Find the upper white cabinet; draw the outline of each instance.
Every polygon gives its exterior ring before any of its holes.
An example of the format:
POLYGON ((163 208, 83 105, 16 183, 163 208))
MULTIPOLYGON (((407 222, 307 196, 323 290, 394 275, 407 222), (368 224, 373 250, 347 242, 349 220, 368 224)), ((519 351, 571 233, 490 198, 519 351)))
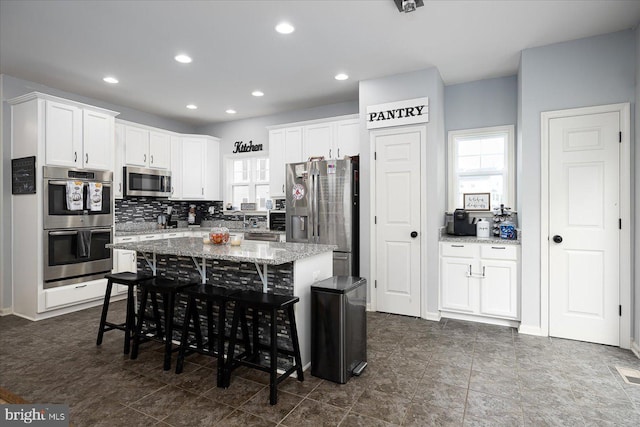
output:
POLYGON ((323 157, 326 159, 342 159, 345 155, 352 156, 359 154, 359 119, 350 119, 348 120, 335 121, 304 126, 303 158, 307 159, 311 157, 323 157))
POLYGON ((45 161, 47 165, 64 166, 76 168, 111 170, 112 166, 114 139, 114 117, 116 113, 95 109, 89 106, 80 106, 70 101, 45 99, 44 104, 45 112, 44 116, 45 128, 44 142, 45 146, 45 161))
POLYGON ((124 149, 124 138, 125 126, 120 123, 115 123, 115 142, 114 159, 113 190, 114 198, 122 198, 124 189, 123 184, 124 149))
POLYGON ((271 130, 269 134, 270 184, 270 197, 283 196, 285 191, 285 165, 289 163, 294 163, 303 161, 303 142, 304 128, 299 126, 295 127, 271 130))
POLYGON ((277 128, 269 131, 270 186, 270 198, 283 196, 285 192, 285 165, 289 163, 301 162, 313 157, 322 157, 326 159, 341 159, 346 155, 353 156, 359 154, 359 120, 356 118, 340 119, 341 120, 332 119, 295 126, 277 128))
MULTIPOLYGON (((219 139, 206 136, 189 135, 182 137, 181 143, 182 171, 177 175, 172 175, 172 180, 179 190, 180 197, 176 194, 172 195, 172 199, 193 200, 220 200, 220 156, 219 139)), ((176 151, 180 144, 175 140, 176 151)))
POLYGON ((170 149, 172 159, 171 166, 171 199, 181 200, 182 196, 183 180, 182 175, 183 165, 182 167, 183 151, 182 139, 178 136, 171 136, 170 142, 171 150, 170 149))
POLYGON ((125 158, 125 164, 127 165, 163 169, 170 169, 171 150, 170 141, 171 134, 136 126, 126 125, 124 132, 125 158))

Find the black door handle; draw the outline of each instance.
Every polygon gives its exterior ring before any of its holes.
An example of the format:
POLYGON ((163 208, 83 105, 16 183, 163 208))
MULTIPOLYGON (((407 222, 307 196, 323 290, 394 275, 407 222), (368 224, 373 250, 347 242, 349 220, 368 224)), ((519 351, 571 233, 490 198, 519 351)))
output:
POLYGON ((416 238, 418 236, 418 232, 414 231, 412 231, 410 235, 412 238, 416 238))
POLYGON ((556 243, 561 243, 563 240, 562 236, 558 235, 554 235, 553 237, 553 241, 556 243))

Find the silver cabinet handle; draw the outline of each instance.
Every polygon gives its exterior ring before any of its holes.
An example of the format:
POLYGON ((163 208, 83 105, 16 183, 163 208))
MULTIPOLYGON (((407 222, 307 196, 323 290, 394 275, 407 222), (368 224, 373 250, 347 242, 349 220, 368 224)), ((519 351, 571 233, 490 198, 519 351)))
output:
POLYGON ((329 149, 329 158, 331 158, 331 155, 332 151, 333 150, 329 149))
POLYGON ((204 195, 204 188, 201 189, 201 194, 204 195))
POLYGON ((77 161, 77 152, 74 152, 74 163, 78 162, 77 161))
POLYGON ((147 158, 146 154, 142 155, 144 156, 144 160, 143 160, 146 164, 147 158))
POLYGON ((88 160, 88 153, 86 153, 85 156, 85 163, 86 163, 90 162, 88 160))
POLYGON ((171 194, 175 193, 174 192, 174 188, 172 185, 171 190, 171 194))
POLYGON ((460 248, 464 247, 464 245, 451 245, 451 247, 460 248))
POLYGON ((133 263, 134 261, 134 264, 136 260, 136 256, 135 252, 131 254, 131 259, 133 263))
POLYGON ((122 183, 119 183, 119 192, 122 192, 122 183))
POLYGON ((152 154, 150 157, 151 164, 155 163, 154 162, 154 159, 152 154))
POLYGON ((76 289, 81 288, 83 288, 87 286, 86 284, 82 285, 75 286, 76 289))
POLYGON ((340 156, 340 148, 338 148, 337 151, 337 157, 339 160, 340 156))
POLYGON ((490 248, 494 249, 498 249, 503 250, 507 248, 505 247, 497 247, 493 246, 490 248))

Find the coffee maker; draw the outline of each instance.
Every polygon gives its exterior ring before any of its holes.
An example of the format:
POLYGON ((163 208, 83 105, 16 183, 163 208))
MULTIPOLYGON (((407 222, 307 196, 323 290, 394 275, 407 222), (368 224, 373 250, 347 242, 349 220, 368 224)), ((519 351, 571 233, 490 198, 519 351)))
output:
POLYGON ((463 236, 476 236, 476 230, 475 217, 472 224, 469 220, 469 215, 467 211, 463 209, 456 209, 453 214, 454 230, 454 235, 463 236))

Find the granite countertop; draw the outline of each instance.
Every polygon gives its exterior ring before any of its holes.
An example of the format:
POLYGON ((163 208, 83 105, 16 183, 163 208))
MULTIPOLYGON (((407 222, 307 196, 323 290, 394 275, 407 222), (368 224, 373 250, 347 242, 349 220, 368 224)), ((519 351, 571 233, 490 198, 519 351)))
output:
POLYGON ((237 262, 253 262, 270 265, 278 265, 306 258, 333 250, 338 247, 333 245, 247 241, 243 240, 240 246, 204 244, 202 238, 188 237, 181 238, 163 239, 140 242, 133 242, 108 244, 107 247, 114 249, 133 250, 140 252, 223 260, 237 262))
POLYGON ((457 236, 445 234, 442 234, 439 239, 439 241, 444 242, 474 243, 502 244, 507 245, 520 245, 520 240, 512 240, 502 239, 498 237, 483 238, 479 238, 476 236, 457 236))
MULTIPOLYGON (((136 235, 161 234, 167 233, 180 232, 203 231, 210 231, 213 226, 197 226, 193 227, 184 227, 161 229, 146 228, 142 229, 116 230, 114 234, 115 237, 120 237, 136 235)), ((274 234, 283 234, 286 232, 282 231, 271 230, 264 228, 229 228, 229 233, 245 233, 254 232, 274 234)))

